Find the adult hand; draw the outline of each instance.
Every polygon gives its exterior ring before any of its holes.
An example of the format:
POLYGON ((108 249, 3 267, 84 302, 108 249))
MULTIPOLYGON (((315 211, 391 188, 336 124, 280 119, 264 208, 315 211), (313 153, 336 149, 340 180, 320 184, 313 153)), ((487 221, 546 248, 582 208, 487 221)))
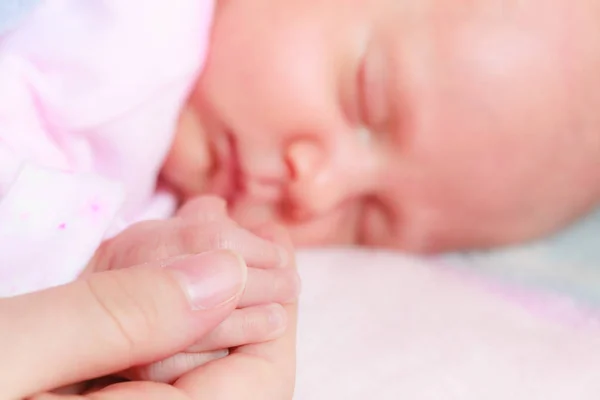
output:
MULTIPOLYGON (((241 258, 229 251, 220 250, 177 259, 164 263, 155 263, 132 268, 93 274, 70 284, 31 294, 0 300, 0 398, 14 399, 21 398, 67 385, 113 374, 136 365, 146 364, 169 357, 183 350, 208 334, 234 310, 245 287, 247 268, 241 258)), ((135 398, 151 399, 157 393, 158 398, 178 399, 160 394, 174 388, 167 386, 154 388, 154 384, 139 383, 137 395, 125 388, 135 398)), ((119 389, 109 389, 95 398, 119 398, 119 389)))
MULTIPOLYGON (((206 335, 231 313, 240 299, 246 276, 246 268, 227 252, 220 251, 176 259, 166 265, 159 263, 89 275, 84 279, 65 286, 15 298, 0 300, 0 326, 11 328, 0 330, 0 372, 0 398, 21 398, 67 385, 116 373, 134 366, 151 363, 182 351, 206 335)), ((269 342, 239 347, 226 357, 191 370, 171 385, 144 381, 121 383, 105 387, 77 398, 104 399, 186 399, 190 400, 251 399, 280 400, 291 399, 294 386, 295 366, 295 304, 285 306, 288 313, 288 329, 281 338, 269 342)), ((31 397, 36 400, 57 399, 59 395, 47 393, 31 397)), ((285 246, 292 249, 287 240, 285 246)))
MULTIPOLYGON (((192 400, 288 400, 292 399, 295 383, 295 372, 297 305, 294 301, 285 306, 288 322, 286 331, 278 339, 263 343, 240 346, 231 351, 229 356, 211 362, 196 368, 193 362, 186 361, 184 354, 179 354, 163 362, 151 365, 152 376, 164 376, 164 371, 171 369, 173 365, 189 365, 187 372, 174 383, 174 387, 180 389, 192 400)), ((265 236, 281 245, 288 250, 289 254, 293 254, 293 247, 286 231, 273 227, 265 236)), ((120 387, 123 392, 123 399, 135 398, 134 394, 138 387, 120 387), (131 398, 124 395, 131 394, 131 398)), ((165 398, 177 399, 180 397, 167 397, 165 392, 165 398)), ((290 268, 295 269, 295 264, 291 263, 290 268)), ((160 394, 155 399, 161 399, 160 394)), ((155 398, 146 397, 151 400, 155 398)))
POLYGON ((287 233, 270 224, 251 231, 241 227, 228 216, 225 200, 210 196, 201 196, 186 203, 173 219, 144 222, 133 226, 103 244, 97 252, 88 272, 119 269, 188 254, 195 254, 210 250, 229 249, 241 255, 249 266, 246 286, 234 312, 213 331, 180 354, 152 365, 139 366, 124 372, 125 376, 137 380, 148 380, 170 383, 191 369, 212 360, 216 356, 228 354, 225 349, 274 340, 284 334, 287 328, 287 313, 282 305, 296 300, 299 289, 299 279, 295 268, 290 268, 293 254, 287 243, 277 244, 287 233))

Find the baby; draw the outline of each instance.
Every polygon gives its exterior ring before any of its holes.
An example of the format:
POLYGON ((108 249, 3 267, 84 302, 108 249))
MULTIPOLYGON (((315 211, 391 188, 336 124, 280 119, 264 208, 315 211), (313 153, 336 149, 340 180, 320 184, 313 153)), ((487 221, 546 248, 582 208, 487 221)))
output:
MULTIPOLYGON (((215 2, 196 0, 146 1, 143 9, 118 0, 88 2, 48 0, 0 43, 0 241, 2 294, 26 291, 72 279, 82 270, 104 239, 125 244, 110 249, 127 248, 137 221, 170 217, 178 206, 203 193, 225 197, 232 218, 246 228, 273 220, 288 227, 297 245, 359 244, 422 252, 495 246, 523 241, 555 231, 591 210, 600 200, 600 32, 596 0, 519 1, 267 0, 234 0, 215 2), (210 41, 208 59, 202 57, 210 41)), ((117 256, 100 251, 92 263, 117 256)), ((155 255, 140 254, 136 262, 155 255)))
POLYGON ((258 219, 275 220, 289 227, 297 244, 361 244, 424 252, 496 246, 527 240, 559 229, 591 210, 600 200, 600 31, 597 0, 519 1, 504 0, 452 1, 235 0, 218 2, 207 64, 183 113, 180 128, 163 169, 162 178, 184 198, 211 191, 227 197, 235 220, 246 222, 258 219))

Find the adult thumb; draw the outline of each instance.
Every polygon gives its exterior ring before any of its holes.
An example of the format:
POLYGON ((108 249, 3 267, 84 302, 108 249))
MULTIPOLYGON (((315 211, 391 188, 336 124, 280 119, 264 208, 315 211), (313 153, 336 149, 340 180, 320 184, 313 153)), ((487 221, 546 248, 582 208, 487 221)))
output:
POLYGON ((177 259, 165 265, 159 263, 94 274, 73 283, 32 294, 0 300, 0 393, 2 398, 21 398, 35 393, 118 372, 131 367, 157 361, 185 349, 211 331, 233 311, 244 288, 247 274, 246 265, 240 257, 229 251, 214 251, 177 259))

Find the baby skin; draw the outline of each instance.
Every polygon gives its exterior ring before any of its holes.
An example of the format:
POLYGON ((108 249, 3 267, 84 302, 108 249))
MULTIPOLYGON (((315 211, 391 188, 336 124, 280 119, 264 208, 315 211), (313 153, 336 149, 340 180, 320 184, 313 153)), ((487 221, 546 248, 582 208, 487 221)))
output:
POLYGON ((217 2, 208 62, 183 113, 180 126, 161 177, 185 199, 207 192, 227 197, 233 218, 243 224, 264 220, 276 221, 290 229, 296 245, 357 244, 425 252, 491 247, 525 241, 557 231, 594 208, 600 201, 600 27, 597 0, 484 0, 480 1, 398 0, 234 0, 217 2))
POLYGON ((127 267, 215 250, 229 249, 243 258, 248 267, 246 288, 236 311, 209 335, 183 352, 167 359, 144 366, 134 366, 129 370, 123 372, 123 376, 130 379, 171 383, 190 370, 214 359, 226 356, 230 348, 277 339, 285 333, 287 328, 287 316, 283 305, 296 300, 299 290, 299 279, 293 264, 293 252, 284 244, 277 244, 285 240, 285 233, 273 226, 263 226, 252 231, 242 228, 228 217, 225 201, 212 197, 201 197, 189 202, 178 211, 177 215, 168 220, 144 222, 133 226, 103 244, 88 267, 86 273, 127 267))

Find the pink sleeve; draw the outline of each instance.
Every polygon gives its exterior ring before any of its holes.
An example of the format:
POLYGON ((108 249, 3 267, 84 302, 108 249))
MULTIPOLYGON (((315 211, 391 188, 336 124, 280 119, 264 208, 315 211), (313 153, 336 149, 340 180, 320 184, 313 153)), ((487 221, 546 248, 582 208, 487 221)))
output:
POLYGON ((203 64, 207 45, 213 4, 212 0, 148 0, 143 3, 114 0, 48 0, 38 7, 21 27, 0 39, 0 297, 34 290, 66 282, 76 277, 107 233, 148 217, 166 217, 174 206, 168 195, 155 193, 156 178, 171 141, 180 108, 203 64))
POLYGON ((0 252, 2 261, 0 265, 0 296, 14 295, 68 282, 76 278, 91 257, 117 214, 123 200, 122 185, 104 179, 97 175, 73 174, 27 165, 21 170, 12 186, 0 204, 0 252))

